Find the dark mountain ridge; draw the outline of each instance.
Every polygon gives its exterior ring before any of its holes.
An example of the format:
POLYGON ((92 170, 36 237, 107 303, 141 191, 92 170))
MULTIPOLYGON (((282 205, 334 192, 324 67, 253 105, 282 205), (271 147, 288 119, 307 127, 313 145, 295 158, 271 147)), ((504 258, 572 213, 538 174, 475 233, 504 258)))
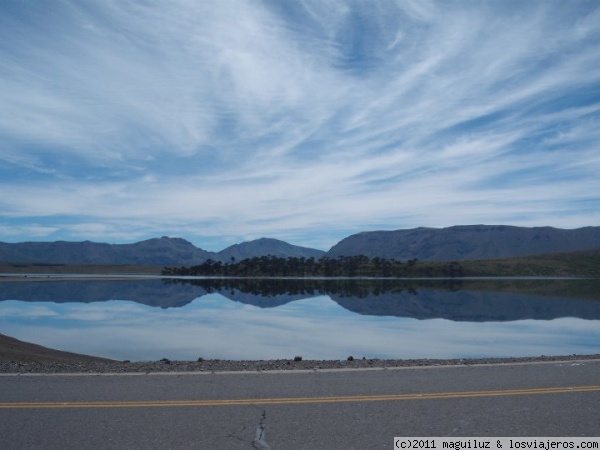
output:
POLYGON ((194 264, 213 257, 214 253, 199 249, 185 239, 161 237, 130 244, 118 244, 96 243, 90 241, 76 242, 59 241, 49 242, 0 243, 0 261, 20 263, 87 264, 136 264, 141 265, 194 264))
POLYGON ((587 227, 576 229, 560 229, 549 227, 535 227, 531 228, 500 225, 469 225, 444 228, 420 228, 391 231, 376 231, 364 232, 349 236, 332 247, 325 255, 329 257, 364 255, 373 258, 378 257, 386 259, 409 260, 416 258, 423 261, 446 261, 479 260, 511 258, 532 255, 595 249, 600 248, 600 227, 587 227))

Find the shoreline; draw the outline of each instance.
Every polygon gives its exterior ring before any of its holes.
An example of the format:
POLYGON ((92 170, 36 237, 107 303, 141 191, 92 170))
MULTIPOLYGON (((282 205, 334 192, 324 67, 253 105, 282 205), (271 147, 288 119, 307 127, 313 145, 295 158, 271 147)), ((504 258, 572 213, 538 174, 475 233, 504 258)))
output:
POLYGON ((547 356, 456 358, 372 359, 348 357, 344 360, 307 360, 299 356, 291 359, 256 360, 240 360, 200 359, 196 361, 172 361, 166 358, 156 361, 120 361, 52 349, 40 345, 22 341, 12 337, 0 334, 0 374, 24 375, 29 374, 112 374, 193 373, 243 372, 306 371, 388 369, 418 367, 451 367, 481 365, 543 363, 562 362, 568 363, 583 362, 587 360, 600 360, 600 354, 547 356))
MULTIPOLYGON (((260 372, 304 370, 302 371, 385 369, 409 367, 426 367, 533 363, 556 362, 570 362, 592 360, 600 360, 600 354, 544 356, 455 358, 374 359, 350 358, 343 360, 303 360, 285 359, 263 360, 223 360, 215 359, 196 361, 172 361, 165 358, 159 361, 120 361, 62 351, 23 341, 0 334, 0 374, 77 374, 172 373, 260 372)), ((158 279, 169 278, 152 272, 157 267, 152 268, 148 272, 132 270, 132 266, 122 266, 110 273, 98 270, 95 274, 89 267, 107 269, 103 266, 80 266, 81 272, 60 273, 65 267, 52 267, 57 271, 49 270, 47 266, 39 266, 39 273, 0 272, 0 281, 29 281, 100 280, 158 279)), ((512 278, 543 279, 556 277, 507 277, 512 278)), ((456 277, 460 280, 481 279, 480 277, 456 277)), ((482 277, 486 278, 503 279, 506 277, 482 277)), ((562 279, 575 277, 558 277, 562 279)))
POLYGON ((489 358, 427 359, 395 359, 311 360, 239 360, 171 361, 167 359, 158 361, 128 362, 96 360, 92 357, 88 360, 73 361, 69 362, 48 360, 43 362, 37 361, 0 361, 0 375, 85 374, 147 374, 172 373, 177 374, 210 373, 248 373, 310 371, 355 370, 388 370, 406 368, 428 368, 497 365, 501 364, 580 363, 600 360, 600 354, 587 355, 489 358))

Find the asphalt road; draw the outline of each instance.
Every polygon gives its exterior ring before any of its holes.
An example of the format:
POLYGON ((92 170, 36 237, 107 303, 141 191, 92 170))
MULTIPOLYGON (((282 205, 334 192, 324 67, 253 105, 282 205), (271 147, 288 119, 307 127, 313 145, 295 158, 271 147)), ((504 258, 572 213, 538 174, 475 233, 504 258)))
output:
POLYGON ((600 361, 570 362, 565 363, 417 368, 382 370, 257 373, 137 375, 0 375, 0 449, 87 449, 141 448, 254 449, 366 449, 393 448, 393 436, 600 436, 600 361))

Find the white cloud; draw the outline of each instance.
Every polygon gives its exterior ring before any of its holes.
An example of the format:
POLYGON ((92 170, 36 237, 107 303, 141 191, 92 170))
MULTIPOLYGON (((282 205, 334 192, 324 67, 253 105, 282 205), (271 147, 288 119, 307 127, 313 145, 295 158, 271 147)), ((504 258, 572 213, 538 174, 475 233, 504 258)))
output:
POLYGON ((203 236, 299 236, 303 242, 336 242, 348 231, 373 226, 389 228, 495 222, 522 225, 584 226, 597 224, 598 212, 570 207, 568 203, 598 202, 598 131, 600 56, 596 50, 600 35, 593 21, 600 13, 592 4, 577 9, 565 3, 535 2, 509 8, 499 2, 470 6, 440 2, 383 2, 371 10, 341 2, 298 2, 288 7, 231 0, 217 3, 173 2, 142 4, 135 2, 64 2, 46 18, 26 4, 15 6, 20 14, 3 14, 0 51, 0 166, 3 190, 12 194, 0 199, 5 224, 0 240, 27 234, 23 221, 61 236, 147 237, 166 228, 203 236))

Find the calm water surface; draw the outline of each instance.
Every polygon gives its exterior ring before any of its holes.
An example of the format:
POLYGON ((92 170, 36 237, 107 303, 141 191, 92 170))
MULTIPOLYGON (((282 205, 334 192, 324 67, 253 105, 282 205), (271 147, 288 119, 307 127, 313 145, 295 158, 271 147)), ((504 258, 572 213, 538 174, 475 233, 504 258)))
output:
POLYGON ((0 277, 0 333, 53 348, 123 360, 155 360, 166 358, 175 360, 218 359, 261 359, 292 358, 297 354, 309 359, 384 358, 457 358, 555 355, 600 353, 600 280, 375 280, 197 280, 128 279, 114 280, 62 280, 50 277, 4 282, 0 277))

